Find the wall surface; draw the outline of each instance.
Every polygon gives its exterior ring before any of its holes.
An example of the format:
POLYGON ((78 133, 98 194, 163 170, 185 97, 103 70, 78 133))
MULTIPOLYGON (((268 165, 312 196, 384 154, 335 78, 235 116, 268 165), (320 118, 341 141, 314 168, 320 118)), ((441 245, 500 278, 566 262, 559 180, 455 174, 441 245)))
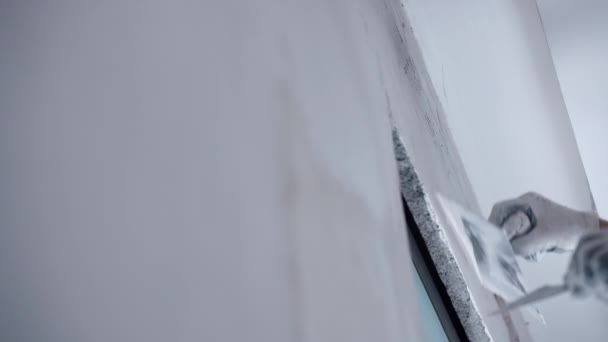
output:
MULTIPOLYGON (((445 111, 449 126, 482 213, 488 215, 495 202, 534 190, 565 204, 581 209, 592 209, 592 202, 586 176, 581 161, 535 2, 530 0, 504 1, 490 1, 472 0, 462 2, 416 0, 407 2, 412 25, 420 43, 429 74, 445 111)), ((565 296, 539 305, 547 321, 546 326, 531 319, 529 328, 535 341, 573 341, 582 336, 581 331, 593 331, 582 340, 588 341, 599 337, 599 320, 605 320, 605 316, 593 314, 591 318, 582 304, 565 296), (578 329, 573 329, 566 321, 575 321, 578 329)), ((550 256, 537 265, 522 262, 527 283, 532 288, 547 283, 560 282, 570 255, 550 256)))
POLYGON ((608 3, 600 0, 584 0, 580 1, 562 0, 543 1, 539 0, 538 3, 554 62, 583 161, 599 214, 608 217, 608 163, 604 157, 608 139, 606 132, 608 125, 608 99, 604 82, 608 77, 608 41, 606 37, 608 30, 608 23, 605 19, 608 15, 608 3))
POLYGON ((384 90, 382 64, 401 70, 394 46, 395 20, 385 3, 364 0, 285 2, 176 1, 164 2, 112 1, 92 4, 78 1, 34 2, 4 1, 0 10, 0 70, 2 86, 0 105, 1 196, 0 207, 0 341, 419 341, 415 293, 390 134, 389 111, 405 110, 398 100, 384 90))
MULTIPOLYGON (((539 0, 538 3, 551 51, 581 155, 599 214, 604 217, 608 215, 608 162, 605 157, 608 144, 608 100, 605 82, 608 77, 608 41, 605 37, 608 33, 608 2, 597 0, 572 1, 568 0, 555 0, 549 1, 539 0)), ((608 335, 608 328, 605 323, 608 319, 608 309, 605 304, 593 299, 582 301, 572 301, 567 304, 570 309, 561 315, 561 328, 547 332, 547 337, 557 341, 579 339, 593 341, 604 341, 608 335), (573 324, 584 327, 581 334, 577 330, 567 329, 573 324)))

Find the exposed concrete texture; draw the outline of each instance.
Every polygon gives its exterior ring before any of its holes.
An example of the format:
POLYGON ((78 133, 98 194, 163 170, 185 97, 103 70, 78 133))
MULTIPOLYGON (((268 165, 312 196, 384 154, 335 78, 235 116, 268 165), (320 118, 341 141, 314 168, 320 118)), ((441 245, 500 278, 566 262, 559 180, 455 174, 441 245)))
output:
POLYGON ((489 331, 475 302, 462 273, 461 268, 455 256, 456 252, 450 245, 444 231, 438 218, 430 202, 430 195, 425 192, 425 188, 400 137, 397 129, 393 133, 396 156, 400 179, 400 189, 406 201, 412 212, 430 253, 436 268, 447 290, 454 308, 458 315, 468 337, 472 341, 487 341, 491 339, 489 331))

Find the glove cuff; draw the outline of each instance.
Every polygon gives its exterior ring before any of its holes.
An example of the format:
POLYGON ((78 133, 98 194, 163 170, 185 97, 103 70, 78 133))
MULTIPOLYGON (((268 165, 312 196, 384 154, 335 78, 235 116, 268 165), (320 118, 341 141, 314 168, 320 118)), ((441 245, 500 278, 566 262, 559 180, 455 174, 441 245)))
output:
POLYGON ((581 237, 587 234, 591 233, 600 232, 599 217, 597 213, 593 212, 583 212, 585 211, 579 213, 575 223, 574 224, 575 226, 573 230, 574 234, 572 234, 571 238, 566 241, 565 248, 569 250, 574 250, 578 244, 581 237))

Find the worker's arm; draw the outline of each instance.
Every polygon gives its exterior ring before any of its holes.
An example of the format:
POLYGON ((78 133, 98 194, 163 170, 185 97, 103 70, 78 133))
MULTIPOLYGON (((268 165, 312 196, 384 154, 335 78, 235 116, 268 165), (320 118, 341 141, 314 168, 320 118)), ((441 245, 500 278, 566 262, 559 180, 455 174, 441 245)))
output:
POLYGON ((504 229, 512 244, 514 251, 530 260, 538 260, 545 252, 571 250, 575 250, 565 277, 565 283, 575 296, 584 296, 592 294, 608 302, 608 221, 600 218, 593 212, 577 211, 554 202, 536 193, 528 193, 516 198, 498 203, 494 207, 490 216, 490 221, 504 229))

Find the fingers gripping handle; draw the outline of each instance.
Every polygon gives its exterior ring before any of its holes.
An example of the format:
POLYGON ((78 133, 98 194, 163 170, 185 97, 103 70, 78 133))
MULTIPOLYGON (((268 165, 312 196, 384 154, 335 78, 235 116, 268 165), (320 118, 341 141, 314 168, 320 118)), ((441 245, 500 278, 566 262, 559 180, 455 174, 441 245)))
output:
POLYGON ((533 229, 535 225, 535 220, 533 212, 529 208, 519 207, 513 210, 509 215, 507 215, 503 223, 502 222, 502 227, 509 240, 525 235, 533 229))

